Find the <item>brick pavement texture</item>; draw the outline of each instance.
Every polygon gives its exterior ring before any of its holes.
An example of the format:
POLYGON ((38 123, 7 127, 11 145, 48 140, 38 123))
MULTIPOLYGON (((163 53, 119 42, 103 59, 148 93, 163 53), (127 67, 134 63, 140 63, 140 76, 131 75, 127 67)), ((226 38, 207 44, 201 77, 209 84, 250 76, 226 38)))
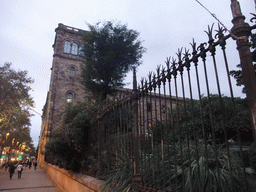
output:
POLYGON ((43 170, 39 168, 35 171, 32 166, 30 170, 28 167, 25 167, 22 173, 22 175, 20 179, 18 179, 18 178, 17 168, 11 181, 9 177, 9 172, 4 170, 5 169, 0 169, 0 192, 57 192, 57 189, 54 184, 43 170))

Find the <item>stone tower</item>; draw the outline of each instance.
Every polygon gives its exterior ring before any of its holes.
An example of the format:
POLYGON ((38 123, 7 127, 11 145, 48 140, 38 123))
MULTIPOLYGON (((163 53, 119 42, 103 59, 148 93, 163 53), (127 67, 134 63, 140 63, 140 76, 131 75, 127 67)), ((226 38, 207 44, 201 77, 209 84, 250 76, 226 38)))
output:
POLYGON ((57 128, 60 124, 65 108, 68 104, 74 104, 79 101, 83 101, 90 96, 89 92, 85 91, 84 86, 80 84, 81 65, 84 61, 81 51, 82 47, 83 39, 84 35, 86 35, 86 31, 79 29, 59 24, 55 30, 56 34, 55 39, 53 46, 53 57, 51 77, 50 82, 50 86, 45 105, 43 110, 41 132, 40 136, 39 153, 40 155, 40 150, 44 152, 44 146, 53 129, 57 128))

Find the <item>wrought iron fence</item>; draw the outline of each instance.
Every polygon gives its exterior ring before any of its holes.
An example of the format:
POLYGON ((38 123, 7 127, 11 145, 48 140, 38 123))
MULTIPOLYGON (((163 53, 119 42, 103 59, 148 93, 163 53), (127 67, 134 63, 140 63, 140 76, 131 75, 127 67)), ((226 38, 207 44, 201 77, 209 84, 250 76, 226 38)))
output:
MULTIPOLYGON (((234 95, 230 76, 228 58, 233 56, 227 54, 226 45, 228 41, 233 41, 232 34, 224 35, 225 30, 219 25, 214 36, 213 25, 207 29, 208 42, 197 45, 194 39, 191 45, 191 50, 182 48, 178 50, 177 57, 168 57, 164 65, 158 66, 155 73, 150 71, 148 78, 143 78, 138 86, 135 79, 133 91, 126 92, 123 97, 100 110, 95 118, 91 120, 92 128, 92 137, 94 142, 98 147, 98 158, 100 169, 107 169, 111 172, 121 170, 126 176, 121 174, 111 181, 113 186, 123 185, 123 190, 129 190, 133 182, 133 191, 240 191, 245 190, 250 192, 250 184, 243 156, 243 136, 252 135, 253 131, 244 133, 244 116, 240 115, 241 106, 238 99, 234 95), (239 152, 231 146, 236 140, 239 152), (229 97, 223 95, 223 89, 229 92, 229 97), (225 81, 223 81, 223 69, 225 69, 225 81), (220 78, 219 68, 222 70, 220 78)), ((245 119, 249 124, 250 119, 245 119)))

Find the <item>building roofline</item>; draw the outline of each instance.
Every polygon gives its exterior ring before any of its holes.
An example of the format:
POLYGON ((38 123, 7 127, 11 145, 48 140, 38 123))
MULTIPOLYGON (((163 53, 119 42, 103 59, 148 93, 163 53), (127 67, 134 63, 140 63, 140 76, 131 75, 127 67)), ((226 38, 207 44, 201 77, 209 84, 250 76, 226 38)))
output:
POLYGON ((64 31, 70 33, 71 33, 82 36, 87 35, 85 34, 89 32, 85 30, 84 30, 69 26, 65 25, 61 23, 59 23, 57 28, 55 28, 56 36, 55 34, 54 44, 52 46, 53 48, 56 42, 57 31, 59 30, 64 31))
POLYGON ((83 35, 84 35, 89 31, 84 30, 69 26, 65 25, 61 23, 59 23, 57 28, 55 29, 55 33, 58 29, 62 30, 66 31, 66 32, 78 34, 83 35))

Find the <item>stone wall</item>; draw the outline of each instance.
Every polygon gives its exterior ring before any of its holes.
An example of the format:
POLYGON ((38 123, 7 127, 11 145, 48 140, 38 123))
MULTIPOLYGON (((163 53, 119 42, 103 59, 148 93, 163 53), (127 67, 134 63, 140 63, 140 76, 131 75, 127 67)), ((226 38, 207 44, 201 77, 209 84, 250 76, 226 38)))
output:
POLYGON ((64 192, 98 192, 100 188, 100 187, 104 182, 104 181, 82 174, 78 174, 72 173, 72 172, 44 162, 41 162, 40 166, 47 174, 52 180, 59 191, 64 192))

